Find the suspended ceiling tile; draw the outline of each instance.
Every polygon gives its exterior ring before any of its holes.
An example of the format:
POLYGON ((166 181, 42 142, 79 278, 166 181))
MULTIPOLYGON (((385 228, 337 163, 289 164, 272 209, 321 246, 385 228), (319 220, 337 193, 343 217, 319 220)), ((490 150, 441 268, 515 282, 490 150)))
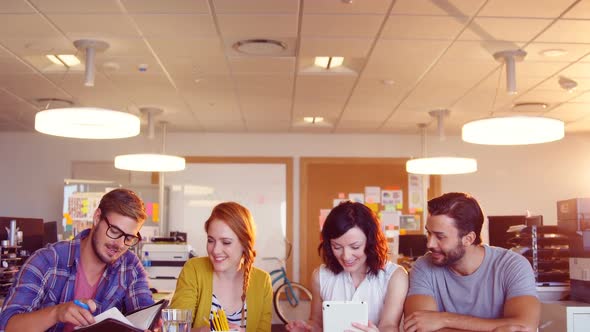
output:
POLYGON ((525 77, 549 77, 558 73, 568 65, 567 63, 555 62, 544 62, 524 61, 516 64, 516 78, 525 77))
POLYGON ((92 39, 105 40, 112 37, 119 38, 136 38, 140 37, 129 19, 126 15, 118 14, 48 14, 49 19, 61 30, 65 32, 66 36, 72 40, 83 39, 92 39))
POLYGON ((121 13, 116 0, 86 0, 82 1, 74 0, 30 0, 33 5, 40 11, 46 13, 117 13, 121 13))
POLYGON ((467 88, 463 87, 447 86, 438 86, 436 89, 432 90, 432 86, 428 85, 418 85, 404 101, 401 107, 407 107, 407 108, 428 110, 444 108, 448 108, 451 104, 462 96, 467 92, 467 88))
POLYGON ((531 43, 524 49, 527 53, 524 61, 560 62, 569 62, 576 61, 582 58, 590 52, 590 45, 586 44, 560 43, 531 43), (547 50, 562 50, 566 52, 565 54, 557 56, 546 56, 541 53, 547 50))
POLYGON ((301 31, 302 37, 342 37, 347 38, 370 37, 374 37, 377 33, 384 18, 384 15, 315 15, 309 14, 303 16, 303 21, 301 31))
POLYGON ((198 59, 210 57, 216 57, 223 58, 224 56, 222 44, 216 36, 211 38, 149 38, 147 39, 149 43, 154 49, 157 54, 167 58, 178 57, 191 57, 195 59, 198 59))
POLYGON ((120 56, 124 57, 131 56, 146 56, 153 57, 149 49, 144 40, 140 38, 108 38, 106 41, 109 45, 108 49, 101 53, 98 53, 98 56, 107 58, 110 56, 120 56))
POLYGON ((126 75, 132 75, 134 74, 141 77, 153 74, 162 74, 163 72, 161 67, 156 60, 150 55, 145 56, 111 56, 102 58, 98 61, 96 61, 96 66, 97 70, 110 74, 117 75, 123 74, 126 75))
POLYGON ((515 102, 540 102, 549 104, 553 104, 557 103, 564 102, 572 98, 572 97, 567 91, 563 90, 547 90, 535 89, 522 94, 515 99, 515 102))
POLYGON ((478 14, 478 16, 511 17, 526 17, 549 18, 556 18, 560 15, 575 1, 573 0, 556 0, 543 2, 541 6, 538 0, 490 0, 478 14))
POLYGON ((321 96, 347 96, 351 91, 351 89, 355 81, 355 77, 328 76, 326 75, 308 75, 304 76, 299 76, 297 80, 296 95, 300 98, 311 98, 321 96))
POLYGON ((289 37, 297 35, 297 24, 298 18, 295 14, 251 15, 241 15, 219 14, 217 20, 222 36, 241 36, 245 39, 255 39, 273 37, 289 37))
POLYGON ((564 103, 553 109, 545 113, 544 116, 559 119, 565 122, 570 122, 579 120, 589 116, 590 114, 590 104, 586 103, 564 103))
POLYGON ((209 8, 206 0, 168 0, 164 1, 158 0, 121 0, 127 12, 135 14, 146 13, 158 13, 175 14, 180 13, 184 14, 193 13, 209 14, 209 8))
POLYGON ((289 131, 291 126, 290 121, 282 121, 276 120, 268 121, 255 119, 256 122, 252 122, 248 121, 246 123, 249 132, 273 133, 284 133, 289 131))
POLYGON ((404 127, 410 127, 414 129, 414 133, 419 133, 420 131, 417 124, 426 123, 424 124, 432 122, 432 117, 428 113, 429 110, 422 110, 418 111, 414 109, 404 108, 399 108, 393 115, 384 125, 386 127, 391 127, 397 124, 403 124, 404 127))
POLYGON ((24 57, 29 56, 43 56, 47 54, 75 54, 77 51, 72 42, 70 42, 67 38, 60 36, 56 36, 49 38, 20 38, 16 36, 6 37, 0 32, 0 43, 5 47, 18 56, 24 57))
POLYGON ((346 108, 342 116, 342 121, 352 122, 357 121, 361 122, 363 121, 368 122, 372 122, 377 124, 381 124, 389 115, 394 107, 386 107, 382 106, 378 107, 372 107, 372 105, 360 105, 357 103, 351 104, 349 103, 346 108))
POLYGON ((448 61, 439 61, 425 76, 421 84, 435 88, 443 82, 448 85, 465 87, 468 88, 477 83, 497 67, 497 63, 487 62, 448 61))
POLYGON ((464 26, 464 23, 454 17, 440 16, 408 16, 392 15, 389 18, 383 30, 381 37, 384 38, 409 39, 425 39, 448 40, 453 40, 464 26))
POLYGON ((263 101, 267 98, 281 97, 287 99, 291 98, 293 87, 293 79, 287 75, 275 75, 271 76, 267 75, 240 75, 235 77, 235 81, 237 85, 240 96, 249 97, 255 97, 263 101))
POLYGON ((391 4, 392 0, 382 0, 360 1, 352 1, 348 3, 344 1, 322 0, 313 0, 311 1, 305 1, 303 8, 305 14, 385 14, 391 4))
POLYGON ((230 57, 229 61, 233 74, 251 74, 255 73, 264 74, 293 74, 295 70, 295 57, 230 57))
POLYGON ((387 100, 390 102, 397 99, 402 96, 408 91, 408 87, 402 85, 394 81, 393 83, 389 81, 385 82, 378 77, 364 75, 359 80, 353 92, 352 98, 353 100, 357 98, 363 99, 363 102, 370 102, 370 99, 375 99, 380 102, 387 100))
POLYGON ((366 57, 373 42, 373 39, 367 38, 301 38, 299 53, 300 57, 331 56, 356 57, 366 57))
POLYGON ((329 102, 321 101, 311 101, 307 100, 299 102, 296 99, 293 109, 293 114, 294 120, 303 119, 303 117, 311 117, 309 116, 323 117, 325 121, 331 123, 340 115, 343 105, 344 100, 340 101, 327 101, 329 102))
POLYGON ((38 75, 34 74, 30 75, 26 74, 19 74, 15 75, 4 75, 0 76, 0 86, 5 88, 16 95, 27 100, 32 100, 36 98, 50 97, 55 98, 71 99, 71 96, 61 91, 58 86, 54 85, 51 81, 45 79, 38 75))
POLYGON ((463 40, 486 40, 497 41, 497 40, 518 42, 523 41, 529 41, 551 23, 551 20, 545 19, 532 19, 510 18, 478 18, 474 19, 470 25, 463 32, 458 39, 463 40))
POLYGON ((459 16, 472 16, 480 8, 482 4, 486 2, 485 0, 450 0, 446 1, 434 0, 397 0, 392 11, 395 13, 405 14, 428 15, 459 16))
POLYGON ((580 1, 569 11, 563 16, 564 18, 579 19, 589 19, 590 17, 590 2, 586 1, 580 1))
POLYGON ((273 0, 251 0, 247 1, 239 0, 212 0, 216 14, 235 13, 294 13, 298 12, 299 0, 283 0, 279 1, 273 0))
POLYGON ((334 131, 337 133, 376 133, 379 127, 381 126, 382 122, 369 119, 361 120, 354 120, 342 119, 338 124, 334 131))
POLYGON ((580 93, 590 89, 590 77, 582 78, 573 78, 565 76, 560 74, 560 75, 550 78, 546 80, 536 87, 537 89, 542 90, 548 90, 559 91, 565 93, 573 98, 580 93), (562 77, 565 79, 570 79, 574 81, 577 85, 571 92, 561 87, 559 82, 562 77))
POLYGON ((560 74, 571 78, 590 78, 590 62, 578 62, 564 69, 560 74))
POLYGON ((563 19, 557 21, 535 40, 538 42, 573 43, 590 43, 590 34, 586 33, 590 30, 590 21, 584 20, 577 20, 563 19))
POLYGON ((176 39, 187 38, 195 39, 201 37, 213 37, 217 36, 217 32, 211 16, 207 14, 143 14, 141 15, 131 15, 141 30, 143 35, 149 38, 163 38, 167 39, 172 37, 176 39))
POLYGON ((489 40, 487 41, 457 41, 452 44, 443 56, 443 60, 450 61, 485 61, 500 64, 494 58, 494 53, 506 50, 513 50, 518 49, 523 45, 521 43, 502 41, 493 41, 489 40))
POLYGON ((21 0, 4 0, 0 2, 0 14, 6 13, 13 14, 29 14, 34 13, 34 9, 30 7, 27 3, 21 0))
POLYGON ((182 56, 176 57, 168 55, 160 56, 160 58, 166 71, 170 74, 175 82, 180 81, 190 81, 190 85, 193 86, 213 76, 218 76, 229 75, 229 69, 224 57, 206 56, 202 56, 198 58, 182 56))
POLYGON ((11 15, 5 14, 0 14, 0 40, 13 39, 33 39, 56 38, 61 37, 60 33, 54 29, 51 25, 38 15, 34 14, 11 15))
POLYGON ((571 102, 582 103, 590 103, 590 90, 589 92, 585 92, 583 91, 574 98, 570 100, 571 102))
POLYGON ((580 120, 573 122, 566 123, 565 128, 566 134, 575 133, 589 133, 590 131, 590 118, 585 118, 580 120))
POLYGON ((0 57, 0 75, 23 74, 34 74, 34 72, 31 68, 21 61, 20 61, 13 57, 0 57))

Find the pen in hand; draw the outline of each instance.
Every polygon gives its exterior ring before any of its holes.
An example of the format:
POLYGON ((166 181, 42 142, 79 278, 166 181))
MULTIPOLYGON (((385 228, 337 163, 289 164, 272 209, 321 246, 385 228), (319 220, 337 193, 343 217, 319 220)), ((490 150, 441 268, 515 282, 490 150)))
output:
POLYGON ((90 311, 90 307, 85 303, 77 299, 73 301, 76 305, 82 308, 90 311))

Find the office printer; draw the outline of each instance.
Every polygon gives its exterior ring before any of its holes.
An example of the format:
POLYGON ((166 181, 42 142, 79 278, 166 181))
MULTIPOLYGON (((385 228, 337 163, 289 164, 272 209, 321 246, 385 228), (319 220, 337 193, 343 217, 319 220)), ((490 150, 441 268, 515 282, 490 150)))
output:
POLYGON ((167 243, 143 243, 141 250, 141 258, 148 275, 150 287, 154 288, 160 292, 173 292, 176 286, 176 282, 183 266, 189 258, 190 249, 188 243, 167 243))

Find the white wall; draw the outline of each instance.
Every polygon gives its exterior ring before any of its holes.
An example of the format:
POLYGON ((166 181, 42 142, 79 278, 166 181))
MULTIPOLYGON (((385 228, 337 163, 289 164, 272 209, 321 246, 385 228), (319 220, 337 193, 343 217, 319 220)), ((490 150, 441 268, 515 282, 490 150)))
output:
MULTIPOLYGON (((443 142, 429 142, 429 155, 455 155, 478 158, 479 172, 467 175, 443 176, 442 191, 463 191, 471 193, 479 200, 487 215, 523 214, 527 209, 536 214, 542 214, 546 223, 555 224, 555 202, 559 200, 590 195, 590 136, 570 136, 561 141, 533 146, 507 147, 493 147, 473 145, 462 142, 459 137, 449 137, 443 142)), ((0 133, 0 183, 0 215, 8 216, 39 217, 48 220, 60 220, 63 191, 63 179, 71 177, 71 162, 83 160, 105 161, 114 159, 115 154, 156 151, 144 137, 112 141, 86 141, 60 138, 34 133, 0 133)), ((169 134, 167 138, 167 153, 197 156, 294 156, 294 222, 296 231, 299 219, 298 185, 299 181, 298 157, 303 156, 387 157, 420 156, 420 136, 369 135, 272 134, 169 134)))

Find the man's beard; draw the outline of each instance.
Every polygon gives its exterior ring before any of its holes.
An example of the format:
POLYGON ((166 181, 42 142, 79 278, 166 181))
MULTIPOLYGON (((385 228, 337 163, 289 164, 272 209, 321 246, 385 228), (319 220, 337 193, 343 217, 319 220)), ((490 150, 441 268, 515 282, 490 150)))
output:
POLYGON ((441 262, 437 261, 431 260, 434 265, 441 266, 450 266, 454 264, 464 257, 466 251, 464 247, 459 243, 458 242, 457 246, 448 252, 437 251, 437 253, 445 255, 444 256, 444 258, 441 262))

